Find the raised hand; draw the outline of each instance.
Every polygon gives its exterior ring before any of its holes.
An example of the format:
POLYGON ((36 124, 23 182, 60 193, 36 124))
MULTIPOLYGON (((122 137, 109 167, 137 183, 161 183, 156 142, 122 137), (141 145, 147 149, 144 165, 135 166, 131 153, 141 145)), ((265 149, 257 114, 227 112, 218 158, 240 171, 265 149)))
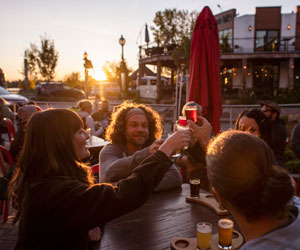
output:
POLYGON ((188 146, 191 140, 192 134, 190 130, 180 130, 182 131, 177 131, 167 138, 163 144, 159 147, 159 150, 163 152, 169 157, 171 156, 172 152, 185 147, 186 146, 188 146))
POLYGON ((156 151, 157 151, 160 146, 165 140, 163 139, 158 139, 160 140, 155 140, 149 148, 149 153, 150 155, 154 153, 156 151))
POLYGON ((187 121, 189 126, 191 129, 193 134, 197 139, 200 144, 205 151, 210 140, 212 131, 212 127, 210 123, 203 117, 198 117, 198 124, 195 124, 193 121, 189 120, 187 121), (201 126, 197 125, 200 124, 201 124, 201 126), (199 121, 200 120, 202 121, 199 121))

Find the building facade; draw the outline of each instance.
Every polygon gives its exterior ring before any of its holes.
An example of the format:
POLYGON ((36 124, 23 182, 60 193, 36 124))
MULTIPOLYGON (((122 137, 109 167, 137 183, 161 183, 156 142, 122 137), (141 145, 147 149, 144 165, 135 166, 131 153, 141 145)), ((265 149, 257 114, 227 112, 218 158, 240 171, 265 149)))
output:
POLYGON ((238 16, 235 9, 229 10, 221 13, 215 16, 218 24, 221 54, 221 64, 220 69, 222 90, 229 91, 233 89, 247 89, 252 88, 259 92, 275 90, 279 88, 300 88, 300 6, 297 6, 296 12, 288 13, 281 13, 281 7, 257 7, 255 15, 248 15, 238 16))

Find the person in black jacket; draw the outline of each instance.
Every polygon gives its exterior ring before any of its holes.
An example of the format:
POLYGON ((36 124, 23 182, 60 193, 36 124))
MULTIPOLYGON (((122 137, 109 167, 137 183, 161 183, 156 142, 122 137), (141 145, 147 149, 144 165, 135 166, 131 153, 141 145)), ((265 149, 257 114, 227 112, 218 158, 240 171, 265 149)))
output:
POLYGON ((286 146, 288 137, 286 128, 285 123, 279 116, 281 111, 279 106, 277 103, 270 101, 266 101, 268 102, 261 103, 261 109, 264 113, 270 120, 271 122, 271 126, 272 140, 273 146, 272 148, 275 154, 278 163, 281 167, 285 167, 284 151, 285 151, 286 146))
POLYGON ((143 161, 128 178, 122 180, 115 186, 108 184, 93 184, 92 176, 89 168, 79 161, 89 156, 89 152, 86 145, 88 134, 83 128, 83 121, 76 112, 66 109, 52 109, 35 113, 29 121, 25 136, 26 140, 20 156, 19 166, 10 186, 12 198, 17 211, 14 222, 19 221, 18 232, 18 238, 15 249, 70 249, 74 250, 79 249, 86 250, 88 246, 88 231, 103 226, 106 222, 131 211, 144 204, 173 162, 169 158, 174 151, 188 145, 190 138, 190 132, 179 131, 171 136, 159 147, 157 151, 143 161))

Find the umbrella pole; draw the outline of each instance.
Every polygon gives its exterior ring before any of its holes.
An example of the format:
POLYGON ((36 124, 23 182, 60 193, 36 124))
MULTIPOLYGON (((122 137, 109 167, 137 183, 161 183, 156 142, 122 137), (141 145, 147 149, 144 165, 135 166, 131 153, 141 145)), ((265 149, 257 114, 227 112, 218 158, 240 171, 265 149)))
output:
POLYGON ((183 78, 184 77, 182 77, 179 83, 180 84, 179 87, 179 95, 178 104, 177 117, 179 117, 180 113, 181 109, 180 111, 181 105, 182 93, 182 89, 183 81, 182 83, 183 78))
POLYGON ((176 84, 175 99, 175 109, 173 113, 173 122, 174 124, 177 118, 176 116, 178 111, 178 88, 179 74, 179 70, 177 67, 177 75, 176 84))
POLYGON ((188 101, 189 96, 189 73, 187 69, 186 72, 186 104, 189 100, 188 101))

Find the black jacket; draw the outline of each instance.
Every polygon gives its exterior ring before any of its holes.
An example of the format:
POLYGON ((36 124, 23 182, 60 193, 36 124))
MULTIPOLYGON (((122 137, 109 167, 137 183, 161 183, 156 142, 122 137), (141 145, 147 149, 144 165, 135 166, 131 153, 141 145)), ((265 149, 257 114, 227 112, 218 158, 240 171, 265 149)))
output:
POLYGON ((287 133, 285 123, 282 119, 278 118, 275 119, 275 120, 271 122, 271 130, 272 136, 273 150, 278 163, 279 163, 280 166, 284 166, 284 152, 286 147, 287 133))

